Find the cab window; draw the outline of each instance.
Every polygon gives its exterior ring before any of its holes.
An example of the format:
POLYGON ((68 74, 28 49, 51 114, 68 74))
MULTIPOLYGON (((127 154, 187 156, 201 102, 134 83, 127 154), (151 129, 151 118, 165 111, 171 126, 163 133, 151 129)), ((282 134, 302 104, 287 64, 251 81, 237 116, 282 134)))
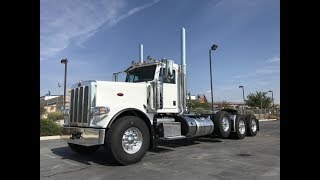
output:
POLYGON ((164 76, 165 68, 161 68, 160 71, 159 76, 159 80, 164 83, 168 83, 175 84, 176 82, 175 83, 176 79, 176 72, 177 71, 173 70, 173 74, 171 78, 164 78, 164 76))
POLYGON ((153 66, 148 66, 144 67, 136 68, 132 70, 127 72, 126 82, 135 82, 152 81, 154 79, 154 75, 156 67, 155 65, 151 65, 153 66))

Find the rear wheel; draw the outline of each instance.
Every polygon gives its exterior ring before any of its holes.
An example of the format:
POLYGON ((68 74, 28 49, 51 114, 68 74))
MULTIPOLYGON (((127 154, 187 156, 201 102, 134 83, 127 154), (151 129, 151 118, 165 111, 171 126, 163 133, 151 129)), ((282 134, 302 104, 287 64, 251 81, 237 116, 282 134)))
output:
POLYGON ((244 117, 245 116, 243 116, 239 114, 238 114, 236 118, 235 127, 235 132, 232 132, 230 135, 231 138, 234 139, 241 139, 245 138, 247 129, 246 125, 246 121, 244 117))
POLYGON ((229 113, 225 111, 220 111, 216 113, 213 118, 214 125, 214 129, 213 134, 216 135, 217 135, 222 138, 228 138, 230 134, 231 128, 231 121, 229 113))
POLYGON ((105 144, 107 148, 111 151, 114 158, 117 162, 123 165, 127 165, 136 163, 140 161, 146 153, 148 149, 150 141, 150 137, 149 130, 146 124, 143 120, 138 117, 134 116, 124 116, 117 120, 106 133, 106 140, 105 144))
POLYGON ((76 144, 68 143, 68 145, 72 151, 82 154, 90 154, 96 152, 100 147, 100 145, 94 146, 87 146, 89 147, 85 146, 78 145, 76 144))
POLYGON ((246 123, 247 131, 246 135, 249 136, 256 136, 257 132, 259 128, 259 124, 257 123, 259 123, 255 116, 253 115, 248 115, 245 117, 246 123))

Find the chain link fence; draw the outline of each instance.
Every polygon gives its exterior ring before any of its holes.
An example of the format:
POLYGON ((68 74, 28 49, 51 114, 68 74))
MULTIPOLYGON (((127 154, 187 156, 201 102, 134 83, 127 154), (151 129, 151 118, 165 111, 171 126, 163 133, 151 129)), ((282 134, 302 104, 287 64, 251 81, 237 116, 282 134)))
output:
POLYGON ((269 108, 255 109, 248 108, 244 110, 243 109, 239 109, 239 112, 241 112, 241 114, 253 114, 259 119, 280 119, 280 110, 278 109, 269 108))
MULTIPOLYGON (((243 107, 238 107, 240 108, 230 108, 236 110, 241 114, 251 114, 255 115, 257 119, 275 119, 279 120, 280 118, 280 110, 278 109, 267 108, 259 109, 248 108, 244 109, 243 107)), ((212 113, 211 108, 207 108, 197 107, 198 108, 193 108, 191 111, 191 113, 202 114, 210 114, 212 113)), ((215 113, 216 112, 224 109, 222 108, 216 107, 215 109, 215 113)))

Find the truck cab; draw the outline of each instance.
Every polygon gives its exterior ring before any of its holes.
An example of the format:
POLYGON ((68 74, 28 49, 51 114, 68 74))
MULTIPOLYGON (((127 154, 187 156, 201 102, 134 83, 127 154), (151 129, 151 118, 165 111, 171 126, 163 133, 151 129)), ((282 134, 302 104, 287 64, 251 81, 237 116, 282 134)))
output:
POLYGON ((145 97, 147 101, 147 112, 158 113, 179 113, 179 108, 178 104, 179 88, 178 90, 179 65, 174 63, 171 60, 163 59, 159 61, 153 59, 152 62, 148 61, 144 61, 143 63, 135 63, 129 68, 125 71, 127 74, 125 82, 134 83, 141 83, 147 85, 147 94, 145 97), (158 86, 158 91, 156 91, 155 86, 158 86), (158 97, 159 102, 156 101, 158 97), (171 66, 168 69, 167 66, 171 66), (157 102, 158 104, 158 109, 157 106, 157 102), (155 93, 159 93, 158 95, 155 93))

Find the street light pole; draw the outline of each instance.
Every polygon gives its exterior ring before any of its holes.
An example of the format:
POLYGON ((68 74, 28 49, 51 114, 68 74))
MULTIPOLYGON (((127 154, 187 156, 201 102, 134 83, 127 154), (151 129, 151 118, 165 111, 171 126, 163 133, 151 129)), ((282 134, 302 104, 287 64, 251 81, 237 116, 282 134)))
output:
POLYGON ((273 112, 274 112, 274 108, 275 108, 274 104, 273 91, 271 90, 268 91, 272 93, 273 108, 273 112))
POLYGON ((66 95, 66 86, 67 72, 67 66, 68 60, 65 58, 66 59, 62 59, 61 62, 63 64, 65 64, 65 68, 64 79, 64 94, 63 103, 63 107, 65 110, 66 95))
POLYGON ((210 50, 209 51, 209 55, 210 69, 210 78, 211 92, 211 109, 214 114, 213 98, 213 94, 212 81, 212 65, 211 56, 211 52, 212 50, 216 50, 216 49, 218 46, 214 44, 213 44, 210 50))
POLYGON ((243 96, 243 100, 244 106, 243 104, 243 109, 245 112, 245 103, 244 90, 244 86, 239 86, 239 88, 242 88, 243 96))
POLYGON ((261 98, 261 104, 260 113, 260 117, 261 119, 262 109, 262 100, 261 98))
POLYGON ((211 60, 211 49, 209 50, 209 54, 210 68, 210 78, 211 92, 211 109, 213 112, 214 113, 213 99, 213 95, 212 80, 212 67, 211 63, 212 65, 211 60))

